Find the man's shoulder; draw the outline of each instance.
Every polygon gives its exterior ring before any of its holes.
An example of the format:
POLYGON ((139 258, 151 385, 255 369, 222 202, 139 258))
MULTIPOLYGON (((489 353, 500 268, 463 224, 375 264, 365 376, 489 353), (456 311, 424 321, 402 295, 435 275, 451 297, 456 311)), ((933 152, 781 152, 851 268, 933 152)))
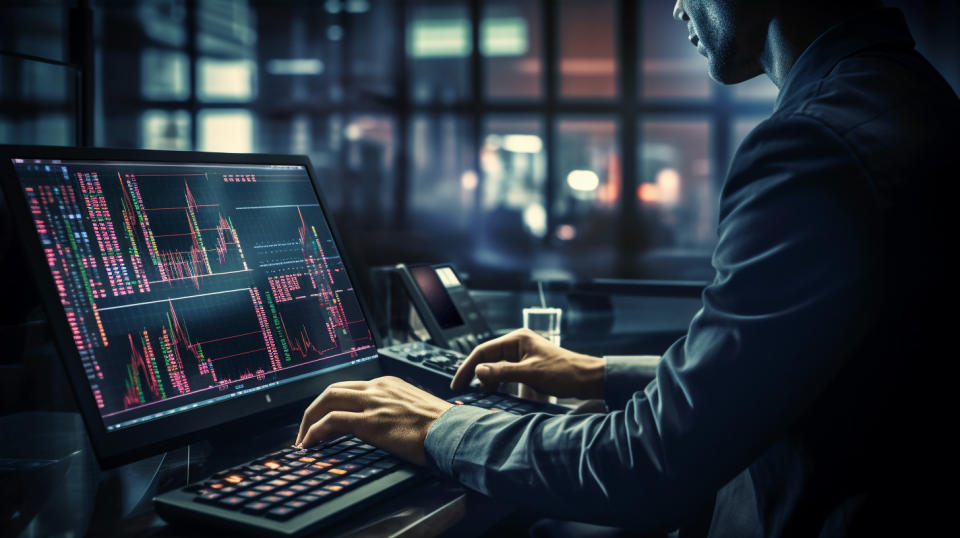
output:
MULTIPOLYGON (((806 83, 784 98, 776 115, 787 116, 797 114, 818 119, 842 136, 866 125, 903 121, 902 111, 920 112, 936 109, 955 118, 959 112, 957 96, 935 69, 920 55, 911 49, 888 50, 882 49, 868 49, 842 59, 822 78, 806 83)), ((914 120, 909 123, 921 128, 926 127, 914 120)), ((922 115, 921 119, 933 120, 922 115)))
POLYGON ((845 147, 869 180, 876 194, 889 205, 905 189, 916 189, 917 182, 942 180, 946 158, 960 151, 957 138, 949 135, 960 123, 960 102, 951 88, 924 58, 912 50, 868 50, 843 59, 825 76, 794 89, 783 99, 774 115, 757 130, 758 138, 777 136, 789 137, 798 124, 814 123, 822 127, 818 131, 806 129, 805 143, 821 145, 825 137, 845 147))

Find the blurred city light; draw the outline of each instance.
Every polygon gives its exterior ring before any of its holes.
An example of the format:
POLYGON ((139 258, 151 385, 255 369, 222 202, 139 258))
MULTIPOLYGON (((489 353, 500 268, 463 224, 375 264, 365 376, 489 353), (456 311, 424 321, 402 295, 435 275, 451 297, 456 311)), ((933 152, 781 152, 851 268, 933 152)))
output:
POLYGON ((323 73, 324 65, 322 61, 318 59, 302 58, 294 58, 290 59, 273 59, 268 61, 266 68, 267 72, 272 75, 318 75, 323 73))
POLYGON ((598 175, 594 172, 590 170, 572 170, 567 177, 567 182, 570 188, 576 191, 588 192, 595 191, 600 183, 598 175))
POLYGON ((662 203, 667 204, 674 204, 679 200, 680 177, 679 172, 673 168, 665 168, 657 174, 656 182, 659 192, 659 198, 662 203))
POLYGON ((540 137, 535 135, 526 135, 512 134, 510 135, 505 135, 502 140, 502 145, 503 149, 516 153, 537 153, 541 151, 542 147, 542 141, 540 137))
POLYGON ((464 190, 474 190, 478 185, 478 177, 476 172, 472 170, 465 170, 461 175, 461 185, 464 190))
POLYGON ((542 238, 546 235, 547 227, 547 217, 545 209, 540 203, 534 203, 529 205, 524 209, 522 217, 524 224, 531 235, 538 238, 542 238))

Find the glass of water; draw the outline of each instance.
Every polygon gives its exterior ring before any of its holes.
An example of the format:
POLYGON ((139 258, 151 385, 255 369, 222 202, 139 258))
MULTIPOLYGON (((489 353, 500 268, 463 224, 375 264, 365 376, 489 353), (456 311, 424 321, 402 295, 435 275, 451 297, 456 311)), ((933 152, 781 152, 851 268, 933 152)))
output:
POLYGON ((551 307, 528 307, 523 309, 523 327, 538 333, 557 346, 561 346, 561 323, 562 309, 551 307))
MULTIPOLYGON (((562 309, 551 307, 528 307, 523 309, 523 327, 539 334, 557 346, 561 346, 561 323, 562 309)), ((525 384, 519 384, 518 395, 523 398, 535 401, 556 403, 556 397, 545 395, 538 392, 525 384)))

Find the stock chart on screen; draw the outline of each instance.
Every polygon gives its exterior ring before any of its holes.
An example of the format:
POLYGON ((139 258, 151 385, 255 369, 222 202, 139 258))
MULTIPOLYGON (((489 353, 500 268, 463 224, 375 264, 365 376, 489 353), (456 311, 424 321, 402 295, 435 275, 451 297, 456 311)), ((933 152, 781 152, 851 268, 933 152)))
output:
POLYGON ((123 428, 376 357, 373 339, 305 167, 283 166, 13 160, 51 275, 98 408, 108 430, 123 428))

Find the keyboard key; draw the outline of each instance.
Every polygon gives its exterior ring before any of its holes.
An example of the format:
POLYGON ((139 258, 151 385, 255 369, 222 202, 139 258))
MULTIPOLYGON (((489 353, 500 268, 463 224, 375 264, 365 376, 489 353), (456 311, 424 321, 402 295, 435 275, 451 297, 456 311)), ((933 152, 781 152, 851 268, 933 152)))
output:
POLYGON ((274 491, 278 486, 267 484, 260 484, 253 487, 253 489, 262 493, 268 493, 274 491))
POLYGON ((293 474, 299 477, 309 477, 320 472, 320 469, 311 467, 309 468, 305 468, 297 470, 293 474))
POLYGON ((295 510, 299 510, 306 507, 310 504, 299 499, 289 501, 283 505, 292 508, 295 510))
POLYGON ((288 489, 301 493, 311 488, 308 486, 301 484, 294 484, 290 486, 289 485, 288 489))
POLYGON ((337 485, 343 486, 344 488, 348 488, 358 483, 360 479, 352 477, 346 477, 334 483, 337 485))
POLYGON ((341 468, 332 468, 328 470, 328 473, 330 473, 338 475, 344 475, 348 474, 349 471, 346 470, 341 468))
POLYGON ((329 484, 323 487, 326 489, 332 492, 337 493, 341 492, 344 488, 342 485, 334 484, 329 484))
POLYGON ((284 480, 288 482, 293 482, 298 481, 301 477, 297 475, 292 473, 288 473, 280 477, 280 480, 284 480))
POLYGON ((286 506, 277 506, 267 511, 266 516, 272 518, 272 519, 283 520, 287 519, 295 514, 296 510, 290 507, 286 506))
POLYGON ((259 496, 263 494, 263 492, 258 491, 254 489, 248 489, 237 493, 237 496, 242 497, 246 499, 251 499, 259 496))
POLYGON ((277 461, 273 460, 267 460, 269 461, 265 461, 262 465, 267 468, 271 470, 276 470, 282 466, 282 464, 277 461))
POLYGON ((380 471, 375 468, 365 468, 367 469, 362 469, 351 474, 350 476, 362 480, 368 478, 377 474, 375 470, 380 471))
POLYGON ((194 500, 199 502, 203 502, 210 503, 218 501, 223 495, 219 493, 208 493, 197 496, 194 500))
POLYGON ((279 490, 274 492, 275 495, 283 497, 288 498, 295 496, 297 493, 296 491, 289 489, 282 489, 284 490, 279 490))
POLYGON ((231 474, 223 478, 223 481, 235 485, 245 481, 245 476, 241 474, 235 473, 236 474, 231 474))
POLYGON ((310 494, 317 497, 322 501, 336 494, 334 492, 329 490, 324 487, 313 490, 310 494))
POLYGON ((305 485, 312 488, 318 487, 324 483, 324 480, 319 479, 315 478, 311 478, 301 482, 301 484, 305 485))
POLYGON ((308 504, 313 504, 319 501, 321 497, 311 494, 306 494, 298 497, 297 500, 302 501, 308 504))
POLYGON ((260 501, 272 504, 277 503, 283 501, 288 498, 276 495, 268 495, 260 499, 260 501))
POLYGON ((224 497, 217 501, 218 506, 225 508, 235 509, 239 508, 249 500, 245 498, 237 495, 230 496, 224 497))
POLYGON ((257 515, 261 515, 267 511, 274 504, 262 501, 255 501, 244 505, 243 510, 244 512, 253 514, 257 515))

